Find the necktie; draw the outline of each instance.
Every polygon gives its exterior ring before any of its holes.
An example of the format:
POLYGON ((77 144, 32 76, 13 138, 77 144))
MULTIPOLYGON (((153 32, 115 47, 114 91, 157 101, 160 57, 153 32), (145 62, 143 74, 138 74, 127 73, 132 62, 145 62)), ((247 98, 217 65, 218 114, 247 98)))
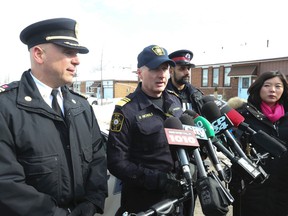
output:
POLYGON ((52 107, 56 113, 57 113, 61 116, 62 116, 62 112, 57 100, 58 89, 53 89, 51 93, 52 97, 53 97, 52 102, 52 107))

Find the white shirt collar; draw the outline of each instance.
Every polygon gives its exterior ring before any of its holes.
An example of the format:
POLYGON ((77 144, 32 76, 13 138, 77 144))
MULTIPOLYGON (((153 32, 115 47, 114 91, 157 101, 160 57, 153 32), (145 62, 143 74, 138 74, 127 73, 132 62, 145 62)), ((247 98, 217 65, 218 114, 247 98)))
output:
MULTIPOLYGON (((52 97, 51 93, 53 88, 50 87, 45 84, 39 80, 30 72, 31 75, 40 93, 40 94, 45 102, 51 107, 52 107, 52 97)), ((57 96, 58 100, 58 102, 63 112, 63 97, 60 86, 59 89, 58 87, 59 92, 57 96)))
MULTIPOLYGON (((30 72, 31 75, 40 93, 44 100, 47 98, 50 98, 52 90, 54 89, 50 87, 45 84, 39 80, 30 72)), ((60 86, 58 89, 59 91, 59 95, 61 99, 63 99, 63 95, 62 94, 60 86)))

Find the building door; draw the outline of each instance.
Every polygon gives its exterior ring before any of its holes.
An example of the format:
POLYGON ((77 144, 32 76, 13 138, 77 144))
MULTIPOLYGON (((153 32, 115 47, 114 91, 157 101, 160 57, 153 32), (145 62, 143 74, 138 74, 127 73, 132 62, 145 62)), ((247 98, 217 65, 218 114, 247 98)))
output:
POLYGON ((239 77, 238 90, 238 97, 245 99, 249 98, 248 97, 248 95, 247 91, 251 83, 251 77, 239 77))

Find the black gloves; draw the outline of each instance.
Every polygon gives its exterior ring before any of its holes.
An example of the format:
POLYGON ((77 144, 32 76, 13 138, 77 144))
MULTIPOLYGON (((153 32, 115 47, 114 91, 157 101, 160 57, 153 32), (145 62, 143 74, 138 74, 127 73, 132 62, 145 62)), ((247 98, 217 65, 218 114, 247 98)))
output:
POLYGON ((166 192, 168 196, 176 197, 177 198, 183 196, 185 192, 183 186, 179 180, 177 180, 173 174, 161 173, 159 173, 158 176, 158 187, 162 192, 166 192))
POLYGON ((81 203, 78 205, 76 207, 71 213, 71 214, 68 215, 70 216, 94 216, 94 215, 97 211, 97 210, 96 206, 92 203, 88 201, 81 203))

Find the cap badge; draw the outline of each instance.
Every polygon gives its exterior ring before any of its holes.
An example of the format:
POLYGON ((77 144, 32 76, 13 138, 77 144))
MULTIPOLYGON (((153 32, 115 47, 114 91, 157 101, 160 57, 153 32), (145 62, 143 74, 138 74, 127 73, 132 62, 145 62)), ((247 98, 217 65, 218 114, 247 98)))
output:
POLYGON ((191 58, 191 56, 188 52, 185 56, 185 58, 190 60, 191 58))
POLYGON ((165 55, 164 49, 158 46, 154 46, 152 49, 152 50, 155 54, 159 56, 164 55, 165 55))
POLYGON ((78 40, 79 32, 79 26, 77 22, 76 21, 74 32, 75 30, 75 36, 78 40))

